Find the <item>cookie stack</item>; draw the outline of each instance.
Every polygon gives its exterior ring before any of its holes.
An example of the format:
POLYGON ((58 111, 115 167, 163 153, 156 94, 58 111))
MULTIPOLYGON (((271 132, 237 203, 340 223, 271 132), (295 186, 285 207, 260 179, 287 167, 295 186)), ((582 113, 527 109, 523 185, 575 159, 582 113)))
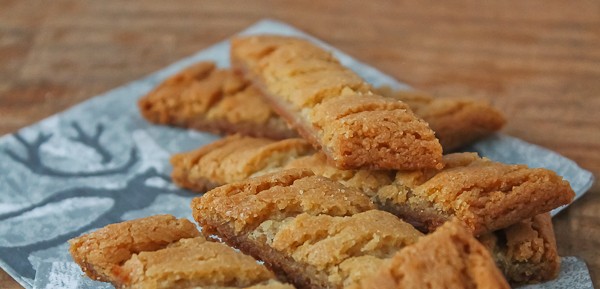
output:
MULTIPOLYGON (((572 201, 574 194, 568 182, 549 170, 495 162, 472 153, 448 153, 501 128, 504 123, 503 115, 487 104, 461 99, 438 99, 419 93, 396 92, 385 88, 374 88, 324 50, 308 41, 289 37, 261 35, 233 39, 231 51, 232 70, 218 69, 211 63, 199 63, 168 79, 138 102, 142 115, 153 123, 179 126, 231 135, 194 151, 173 155, 173 180, 177 185, 205 195, 192 200, 193 215, 206 238, 219 240, 243 252, 227 251, 224 246, 195 235, 166 239, 156 246, 149 246, 130 229, 124 235, 131 237, 115 246, 127 250, 99 250, 109 243, 93 233, 72 241, 71 253, 87 274, 124 288, 244 288, 252 286, 267 288, 415 288, 508 288, 508 284, 535 283, 556 278, 560 265, 549 211, 572 201), (205 253, 220 262, 237 262, 228 266, 215 266, 211 274, 206 274, 205 253), (262 261, 269 270, 239 260, 250 258, 243 253, 262 261), (246 278, 248 270, 266 270, 257 280, 246 278), (177 254, 193 256, 173 267, 177 254), (165 253, 176 248, 190 253, 165 253), (97 247, 80 245, 91 242, 97 247)), ((149 217, 123 226, 132 226, 159 217, 149 217)))

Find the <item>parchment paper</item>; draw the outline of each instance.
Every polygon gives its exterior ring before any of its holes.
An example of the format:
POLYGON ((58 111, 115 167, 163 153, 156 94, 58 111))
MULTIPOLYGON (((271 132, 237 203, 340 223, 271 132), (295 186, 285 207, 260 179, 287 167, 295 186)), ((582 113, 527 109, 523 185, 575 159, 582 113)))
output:
MULTIPOLYGON (((213 141, 219 137, 210 134, 152 125, 141 119, 135 102, 164 78, 193 63, 204 60, 216 61, 221 67, 229 66, 229 44, 225 41, 197 53, 149 76, 98 96, 15 133, 0 137, 0 266, 26 288, 59 288, 106 288, 106 285, 84 279, 68 254, 66 240, 112 223, 162 213, 191 218, 189 202, 195 196, 170 184, 168 159, 171 154, 195 148, 213 141)), ((568 180, 579 197, 591 187, 593 180, 591 173, 578 167, 574 162, 555 153, 512 137, 499 134, 473 145, 470 149, 495 160, 510 163, 524 163, 534 167, 544 167, 554 170, 568 180)), ((264 20, 248 28, 243 34, 260 33, 283 34, 307 37, 332 50, 341 61, 376 86, 387 85, 397 89, 411 89, 388 76, 283 23, 269 20, 264 20)), ((568 284, 572 289, 592 288, 584 262, 566 257, 562 275, 555 284, 568 284)), ((530 288, 562 288, 547 284, 530 288)))

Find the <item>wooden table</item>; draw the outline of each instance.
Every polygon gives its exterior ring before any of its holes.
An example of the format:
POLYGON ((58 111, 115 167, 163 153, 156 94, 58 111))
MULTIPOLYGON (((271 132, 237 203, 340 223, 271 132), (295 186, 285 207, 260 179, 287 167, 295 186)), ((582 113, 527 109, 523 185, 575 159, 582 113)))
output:
MULTIPOLYGON (((0 0, 0 134, 10 133, 107 90, 132 81, 225 38, 264 17, 284 20, 330 43, 348 53, 418 88, 440 96, 465 96, 489 100, 510 118, 504 132, 559 152, 600 176, 600 1, 497 1, 491 3, 465 0, 445 2, 421 1, 410 3, 387 1, 325 1, 312 3, 273 1, 148 1, 142 2, 100 1, 38 1, 0 0)), ((600 283, 600 186, 595 185, 586 196, 554 219, 561 256, 582 256, 588 263, 596 285, 600 283)), ((0 288, 22 288, 0 269, 0 288)))

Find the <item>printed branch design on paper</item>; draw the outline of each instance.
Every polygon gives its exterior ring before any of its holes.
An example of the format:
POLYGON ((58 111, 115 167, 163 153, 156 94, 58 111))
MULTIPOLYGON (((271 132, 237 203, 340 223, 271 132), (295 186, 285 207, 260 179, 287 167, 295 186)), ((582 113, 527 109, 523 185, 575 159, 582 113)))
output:
POLYGON ((71 124, 74 129, 78 135, 74 137, 70 137, 71 141, 79 142, 85 145, 94 149, 101 157, 101 163, 106 164, 110 162, 113 157, 111 153, 102 146, 100 144, 99 140, 104 130, 104 126, 100 123, 96 125, 96 129, 94 135, 88 135, 81 127, 77 122, 72 122, 71 124))
MULTIPOLYGON (((21 156, 14 151, 9 149, 5 149, 6 154, 15 161, 22 164, 34 173, 41 175, 56 177, 86 177, 103 176, 127 172, 139 159, 137 148, 132 147, 130 151, 128 160, 123 164, 117 167, 102 169, 103 170, 84 172, 69 172, 47 166, 43 162, 40 153, 40 147, 51 139, 52 133, 47 133, 39 132, 35 140, 29 141, 18 133, 13 134, 16 140, 25 148, 26 156, 21 156)), ((113 158, 113 154, 100 144, 100 138, 105 130, 103 124, 97 124, 94 134, 89 134, 85 132, 77 122, 72 122, 71 125, 76 132, 76 136, 68 138, 72 141, 80 143, 92 149, 101 156, 101 163, 105 165, 111 162, 113 158)))
MULTIPOLYGON (((124 187, 118 188, 98 188, 82 186, 70 188, 53 193, 44 199, 30 206, 8 213, 0 214, 0 222, 16 222, 28 213, 44 207, 56 205, 67 200, 73 200, 83 197, 97 197, 112 200, 112 205, 102 211, 100 215, 85 225, 80 226, 62 234, 26 244, 15 246, 0 246, 0 256, 12 256, 5 260, 15 273, 24 277, 33 279, 36 272, 30 258, 33 253, 63 245, 69 240, 91 230, 103 227, 109 224, 122 221, 124 214, 131 211, 142 210, 151 206, 159 195, 168 195, 172 194, 189 197, 189 193, 183 190, 159 188, 151 185, 148 180, 155 178, 159 178, 170 184, 171 179, 154 168, 149 168, 128 180, 124 187)), ((23 147, 25 154, 13 148, 4 150, 8 157, 27 168, 34 174, 58 178, 71 178, 109 176, 125 173, 140 161, 139 150, 135 145, 130 149, 128 161, 115 167, 110 165, 114 162, 115 154, 102 145, 101 139, 106 127, 98 123, 93 131, 86 131, 78 122, 72 122, 71 127, 75 133, 68 139, 73 143, 79 143, 91 149, 100 156, 101 169, 93 171, 73 172, 61 170, 43 162, 40 148, 53 137, 53 133, 43 132, 38 132, 36 137, 29 139, 18 133, 13 134, 19 145, 23 147)))
POLYGON ((93 229, 100 228, 112 223, 121 222, 124 214, 130 211, 141 210, 149 207, 156 199, 160 195, 174 194, 180 196, 190 197, 190 193, 181 189, 171 190, 147 185, 147 180, 158 177, 167 182, 171 182, 170 177, 160 174, 155 168, 151 168, 133 177, 123 188, 109 189, 102 189, 87 187, 78 187, 60 191, 33 205, 10 213, 0 214, 0 222, 9 221, 35 209, 48 205, 56 204, 68 199, 83 197, 99 197, 113 199, 113 204, 96 218, 89 223, 77 229, 49 239, 26 245, 6 247, 0 246, 0 256, 12 256, 5 260, 16 273, 27 278, 34 279, 36 270, 29 260, 29 256, 36 251, 44 250, 64 244, 69 240, 93 229))

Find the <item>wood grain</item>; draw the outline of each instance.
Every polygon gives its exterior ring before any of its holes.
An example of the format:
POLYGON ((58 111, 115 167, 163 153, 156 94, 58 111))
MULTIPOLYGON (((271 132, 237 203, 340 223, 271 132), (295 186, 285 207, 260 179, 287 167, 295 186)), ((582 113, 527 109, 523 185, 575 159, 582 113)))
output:
MULTIPOLYGON (((439 96, 467 96, 491 101, 508 115, 510 120, 504 132, 557 151, 599 176, 600 170, 600 0, 490 1, 316 1, 312 3, 297 1, 147 1, 143 2, 99 1, 34 1, 0 0, 0 135, 13 132, 102 92, 139 78, 225 38, 264 17, 284 20, 330 43, 348 53, 411 85, 439 96)), ((582 256, 589 264, 595 284, 600 283, 600 187, 596 184, 588 194, 555 219, 560 254, 582 256)), ((1 272, 0 287, 13 289, 21 287, 1 272)))

